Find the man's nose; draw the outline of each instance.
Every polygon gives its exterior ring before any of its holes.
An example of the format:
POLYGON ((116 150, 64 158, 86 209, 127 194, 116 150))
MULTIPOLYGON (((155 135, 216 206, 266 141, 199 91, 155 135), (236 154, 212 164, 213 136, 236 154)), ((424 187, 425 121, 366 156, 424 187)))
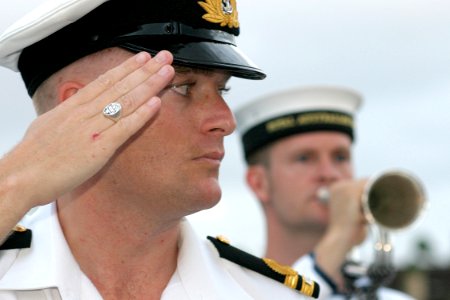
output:
POLYGON ((339 170, 336 166, 331 160, 331 159, 326 158, 328 159, 322 159, 319 161, 318 168, 318 174, 319 180, 323 183, 328 184, 333 182, 340 178, 340 174, 339 170))
POLYGON ((211 112, 209 116, 203 126, 204 131, 216 133, 225 136, 229 135, 235 130, 236 126, 236 121, 232 112, 230 108, 221 95, 216 95, 214 100, 211 101, 211 106, 209 110, 211 112))

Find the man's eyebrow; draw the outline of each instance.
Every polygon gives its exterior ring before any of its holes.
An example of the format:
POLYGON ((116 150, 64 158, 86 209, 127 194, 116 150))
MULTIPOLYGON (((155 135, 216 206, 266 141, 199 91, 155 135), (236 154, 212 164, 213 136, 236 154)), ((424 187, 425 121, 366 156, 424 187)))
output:
POLYGON ((207 75, 212 73, 212 70, 203 69, 187 67, 183 66, 174 66, 176 73, 184 74, 188 73, 192 73, 205 74, 207 75))
POLYGON ((192 73, 196 74, 209 75, 213 73, 218 72, 223 73, 227 75, 227 79, 231 77, 231 76, 232 75, 227 72, 223 72, 222 70, 206 69, 200 68, 196 68, 181 66, 174 66, 176 73, 183 74, 192 73))

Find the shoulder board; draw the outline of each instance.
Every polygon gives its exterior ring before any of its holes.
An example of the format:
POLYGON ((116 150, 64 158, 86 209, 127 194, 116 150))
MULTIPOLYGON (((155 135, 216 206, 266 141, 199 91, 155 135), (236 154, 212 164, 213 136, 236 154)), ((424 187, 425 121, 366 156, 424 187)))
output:
POLYGON ((29 248, 31 244, 32 235, 32 231, 20 225, 16 225, 18 226, 15 226, 11 233, 4 242, 0 246, 0 250, 7 250, 14 249, 29 248))
POLYGON ((296 272, 295 270, 288 266, 284 266, 279 264, 273 260, 265 258, 260 258, 230 245, 226 238, 220 236, 216 238, 209 236, 207 237, 218 250, 220 257, 224 258, 249 269, 273 279, 291 288, 296 290, 309 297, 318 298, 320 290, 320 286, 314 281, 304 277, 296 272))

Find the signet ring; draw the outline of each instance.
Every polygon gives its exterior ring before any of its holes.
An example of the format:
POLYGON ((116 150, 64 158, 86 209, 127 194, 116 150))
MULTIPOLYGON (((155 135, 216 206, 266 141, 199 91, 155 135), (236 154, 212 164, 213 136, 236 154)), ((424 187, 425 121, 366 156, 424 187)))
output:
POLYGON ((103 110, 103 115, 107 118, 112 120, 116 123, 119 119, 121 115, 121 113, 122 107, 120 103, 116 102, 113 102, 106 105, 103 110))

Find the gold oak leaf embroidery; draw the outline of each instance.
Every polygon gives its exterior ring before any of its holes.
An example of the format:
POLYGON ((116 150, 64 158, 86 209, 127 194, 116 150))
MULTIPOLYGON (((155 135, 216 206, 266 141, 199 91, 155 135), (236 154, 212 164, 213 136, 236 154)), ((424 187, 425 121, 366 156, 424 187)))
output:
POLYGON ((292 267, 282 265, 271 259, 267 258, 263 258, 263 261, 274 271, 282 275, 287 275, 294 276, 299 274, 291 268, 292 267))
POLYGON ((198 1, 198 3, 207 13, 202 16, 202 18, 210 22, 215 23, 220 23, 221 27, 227 26, 230 28, 239 28, 238 13, 236 7, 236 0, 206 0, 204 1, 198 1))

